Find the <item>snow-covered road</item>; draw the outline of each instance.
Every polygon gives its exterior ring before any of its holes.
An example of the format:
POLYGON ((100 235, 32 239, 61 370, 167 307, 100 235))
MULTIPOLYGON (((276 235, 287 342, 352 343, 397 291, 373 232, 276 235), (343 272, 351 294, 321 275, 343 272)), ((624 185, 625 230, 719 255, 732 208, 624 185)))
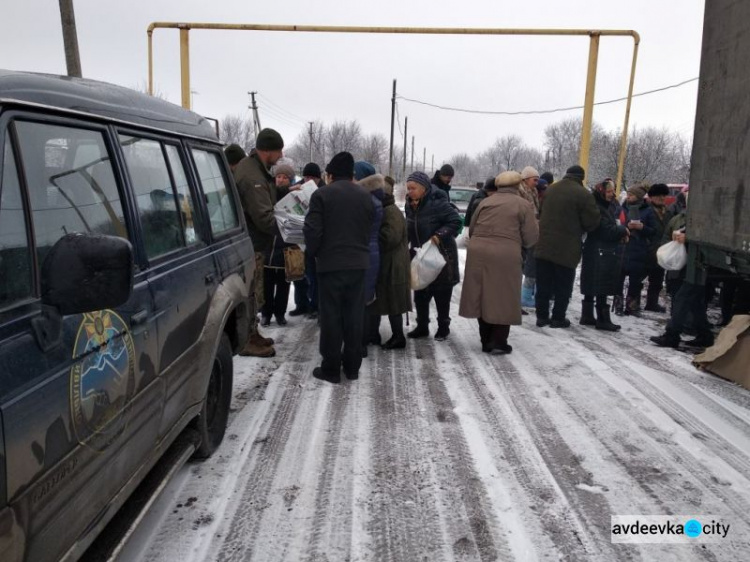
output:
MULTIPOLYGON (((624 319, 620 334, 603 333, 574 324, 570 330, 538 329, 533 314, 511 330, 512 355, 495 357, 480 352, 476 323, 456 316, 460 287, 454 293, 452 333, 447 342, 409 341, 406 351, 384 351, 370 346, 359 380, 333 386, 311 378, 318 361, 316 324, 310 320, 291 318, 286 328, 273 325, 263 331, 277 340, 275 359, 235 358, 235 397, 227 435, 219 451, 209 461, 187 465, 167 489, 120 559, 159 561, 328 561, 581 560, 750 560, 750 391, 694 368, 686 354, 649 345, 648 336, 661 332, 665 315, 624 319), (623 545, 610 542, 611 515, 710 515, 732 525, 732 533, 720 543, 684 545, 623 545)), ((581 305, 574 301, 569 315, 576 321, 581 305)), ((390 336, 386 321, 380 333, 390 336)))

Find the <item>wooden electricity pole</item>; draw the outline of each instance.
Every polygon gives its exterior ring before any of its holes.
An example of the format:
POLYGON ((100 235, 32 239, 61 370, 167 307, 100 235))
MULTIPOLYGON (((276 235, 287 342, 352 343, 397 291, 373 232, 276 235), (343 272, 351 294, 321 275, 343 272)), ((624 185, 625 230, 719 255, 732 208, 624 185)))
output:
POLYGON ((76 28, 73 4, 73 0, 59 0, 65 56, 68 76, 75 77, 82 77, 82 73, 78 45, 76 28))

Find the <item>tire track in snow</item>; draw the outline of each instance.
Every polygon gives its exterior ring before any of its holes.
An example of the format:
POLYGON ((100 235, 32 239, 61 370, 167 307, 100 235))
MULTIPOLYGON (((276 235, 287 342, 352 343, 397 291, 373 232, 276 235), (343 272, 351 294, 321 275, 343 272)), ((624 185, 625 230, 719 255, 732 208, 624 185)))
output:
MULTIPOLYGON (((474 465, 474 461, 450 396, 441 376, 441 370, 436 361, 434 344, 422 344, 421 342, 416 344, 418 351, 417 358, 422 360, 419 369, 419 378, 429 396, 435 411, 436 418, 439 422, 438 427, 444 443, 445 453, 450 461, 452 469, 452 476, 442 482, 454 484, 460 496, 460 500, 467 515, 471 532, 471 538, 481 560, 506 560, 512 557, 507 537, 491 506, 488 493, 474 465), (420 351, 429 351, 425 355, 420 351)), ((462 550, 473 545, 463 541, 454 545, 454 554, 456 549, 462 550)))
MULTIPOLYGON (((284 391, 278 402, 277 408, 263 438, 250 445, 258 450, 245 463, 246 468, 252 468, 247 475, 235 513, 228 514, 233 518, 217 554, 217 559, 224 561, 239 560, 244 562, 253 558, 259 530, 263 519, 263 512, 270 504, 269 500, 283 452, 294 426, 299 404, 305 391, 301 381, 310 375, 306 362, 310 354, 309 346, 302 345, 295 348, 289 360, 292 364, 284 391)), ((316 341, 313 324, 304 326, 300 341, 306 342, 316 341)))
MULTIPOLYGON (((375 560, 398 562, 402 560, 442 560, 450 550, 444 538, 445 530, 441 528, 441 514, 438 508, 438 485, 435 480, 433 461, 441 455, 435 445, 434 432, 420 407, 425 402, 416 385, 416 372, 408 366, 407 352, 376 350, 375 374, 367 379, 371 412, 370 421, 371 492, 367 507, 367 528, 375 560)), ((450 524, 459 524, 452 517, 450 524)))
POLYGON ((510 471, 526 493, 534 511, 539 515, 542 528, 565 559, 583 559, 598 554, 606 554, 609 560, 615 557, 609 534, 610 508, 604 496, 585 492, 575 486, 579 483, 593 484, 590 473, 581 466, 579 460, 558 432, 554 423, 534 399, 519 373, 506 357, 477 356, 478 350, 449 339, 451 360, 459 364, 472 393, 472 398, 481 409, 491 428, 488 432, 496 436, 500 442, 495 454, 499 472, 510 471), (518 425, 526 429, 536 448, 537 458, 518 437, 518 425), (547 508, 558 497, 572 513, 555 514, 547 508), (496 372, 499 376, 490 381, 484 380, 481 373, 496 372), (538 458, 542 459, 545 469, 540 469, 538 458), (571 525, 568 517, 573 517, 577 524, 571 525))

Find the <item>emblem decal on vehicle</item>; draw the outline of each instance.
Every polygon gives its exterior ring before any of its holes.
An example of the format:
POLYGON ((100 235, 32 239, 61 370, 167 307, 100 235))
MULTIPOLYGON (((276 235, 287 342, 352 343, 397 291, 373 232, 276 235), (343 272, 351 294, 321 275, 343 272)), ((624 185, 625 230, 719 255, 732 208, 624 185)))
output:
POLYGON ((125 427, 125 411, 134 393, 135 385, 134 367, 135 353, 133 340, 123 319, 112 310, 104 310, 84 314, 76 338, 73 354, 75 363, 70 372, 70 392, 74 431, 79 442, 98 450, 103 450, 112 443, 125 427))

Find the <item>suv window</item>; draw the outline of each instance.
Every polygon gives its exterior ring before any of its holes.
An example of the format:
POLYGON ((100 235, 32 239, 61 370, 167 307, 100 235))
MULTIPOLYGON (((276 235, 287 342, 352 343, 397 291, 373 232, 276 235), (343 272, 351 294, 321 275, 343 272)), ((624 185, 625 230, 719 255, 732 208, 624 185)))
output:
POLYGON ((168 166, 162 145, 159 141, 126 135, 119 135, 120 140, 132 183, 142 225, 147 256, 151 258, 159 256, 185 246, 185 237, 174 187, 171 180, 168 166))
POLYGON ((205 197, 212 231, 215 235, 239 227, 239 222, 234 199, 231 194, 225 177, 221 170, 221 162, 219 153, 193 148, 192 153, 205 197))
POLYGON ((113 235, 127 238, 122 206, 108 151, 102 133, 98 131, 65 126, 22 121, 16 121, 15 126, 19 142, 20 154, 28 187, 38 259, 41 264, 52 246, 65 234, 79 232, 113 235))
POLYGON ((32 295, 32 268, 18 174, 9 135, 6 134, 2 173, 0 180, 0 309, 32 295))
POLYGON ((188 245, 198 241, 199 234, 195 227, 195 220, 196 221, 193 198, 189 188, 187 177, 184 168, 182 160, 177 147, 172 145, 165 145, 168 159, 171 168, 176 189, 184 222, 185 236, 188 245))

